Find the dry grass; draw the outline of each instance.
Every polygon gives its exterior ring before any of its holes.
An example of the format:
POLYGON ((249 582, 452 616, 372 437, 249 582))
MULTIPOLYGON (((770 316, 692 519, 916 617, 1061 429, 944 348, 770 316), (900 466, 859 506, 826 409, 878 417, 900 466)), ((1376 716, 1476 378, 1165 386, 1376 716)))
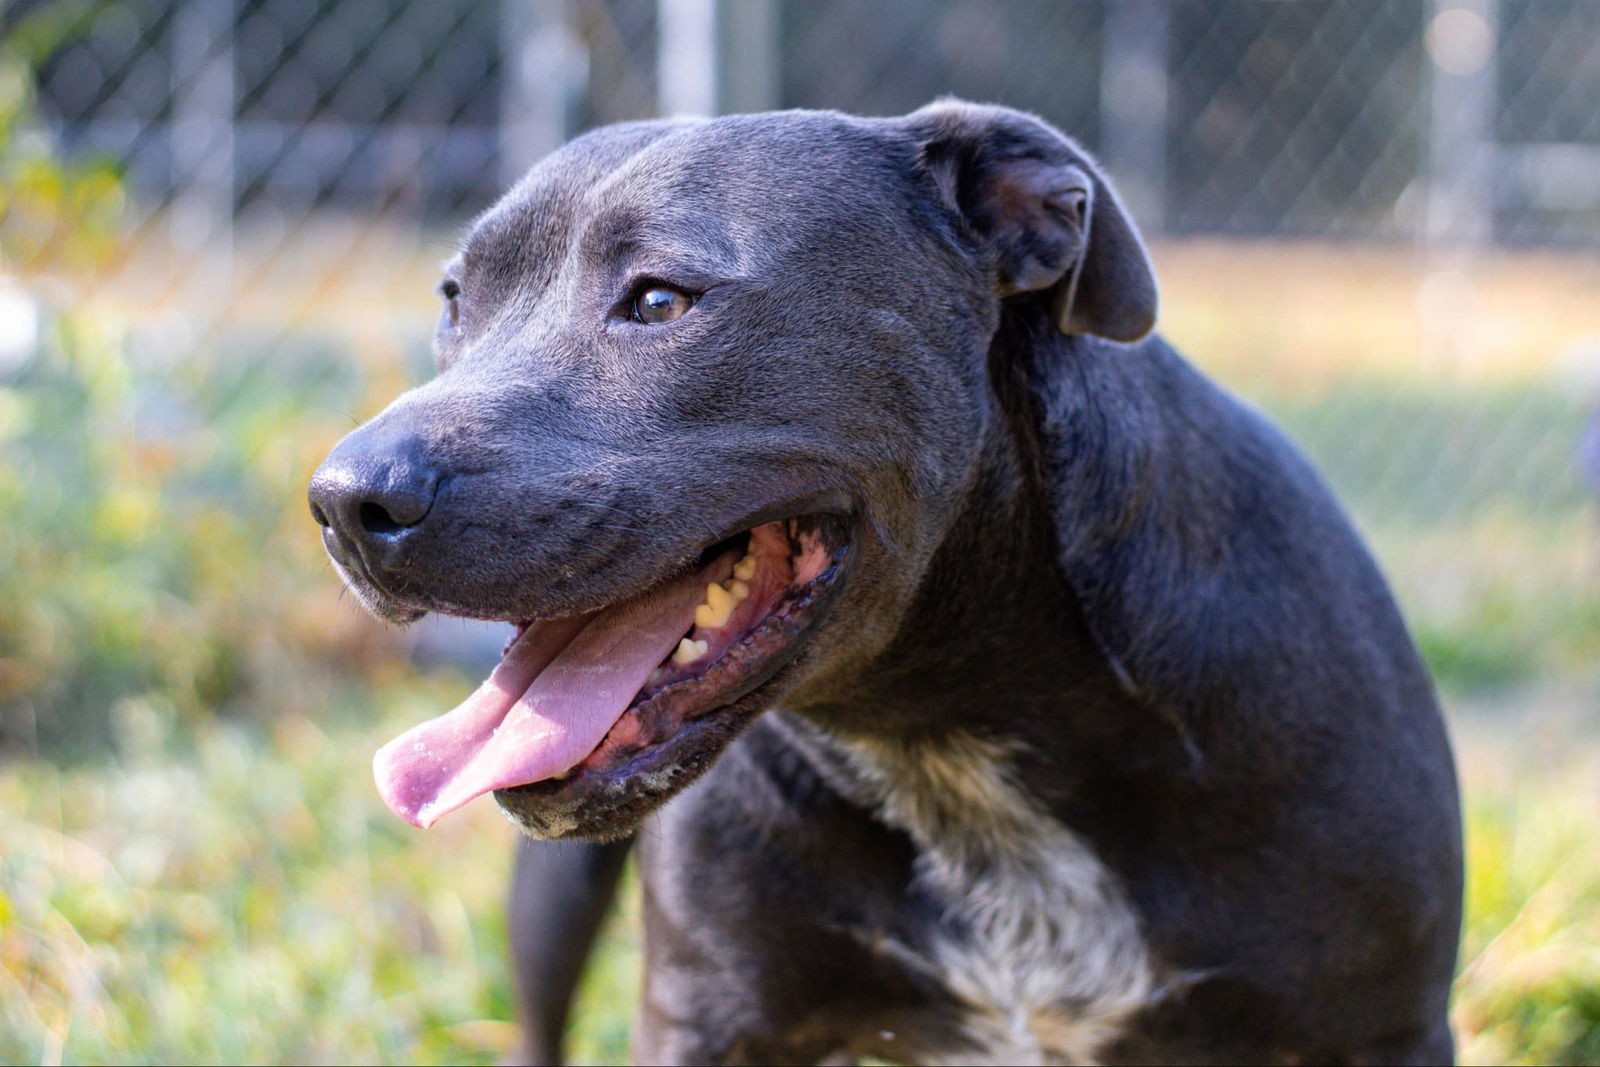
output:
POLYGON ((1600 318, 1595 311, 1595 293, 1600 290, 1600 255, 1494 250, 1474 256, 1429 256, 1412 247, 1195 240, 1162 242, 1153 249, 1165 299, 1162 330, 1217 378, 1246 391, 1290 395, 1323 392, 1355 378, 1427 384, 1507 385, 1539 381, 1579 381, 1600 392, 1600 318))

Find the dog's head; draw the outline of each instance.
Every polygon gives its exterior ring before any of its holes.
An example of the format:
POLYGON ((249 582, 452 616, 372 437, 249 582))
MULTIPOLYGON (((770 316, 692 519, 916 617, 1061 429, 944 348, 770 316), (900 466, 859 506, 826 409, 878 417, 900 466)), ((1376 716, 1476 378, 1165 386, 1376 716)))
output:
POLYGON ((474 225, 438 288, 444 304, 435 343, 439 373, 346 437, 313 476, 310 502, 328 550, 351 589, 378 615, 405 622, 430 611, 510 622, 517 630, 500 667, 466 704, 386 745, 375 762, 380 788, 397 814, 421 826, 488 790, 531 834, 619 835, 704 769, 750 718, 783 697, 803 705, 808 686, 869 667, 890 640, 971 482, 998 414, 986 361, 1004 303, 1050 319, 1061 329, 1132 341, 1152 328, 1155 284, 1133 228, 1093 164, 1056 130, 1020 112, 946 102, 891 121, 802 112, 612 126, 581 137, 540 164, 474 225))

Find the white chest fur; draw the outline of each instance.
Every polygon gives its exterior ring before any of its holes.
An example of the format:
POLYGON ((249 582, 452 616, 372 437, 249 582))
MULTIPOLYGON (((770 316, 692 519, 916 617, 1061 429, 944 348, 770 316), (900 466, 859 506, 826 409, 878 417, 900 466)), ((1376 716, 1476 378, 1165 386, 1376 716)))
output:
POLYGON ((1004 747, 959 734, 915 746, 851 745, 850 758, 860 783, 872 792, 886 821, 907 831, 919 847, 917 885, 944 908, 941 920, 928 932, 925 945, 908 946, 969 1009, 962 1025, 973 1048, 950 1051, 958 1062, 1031 1063, 1091 1063, 1129 1015, 1158 995, 1156 975, 1136 916, 1119 882, 1079 837, 1037 809, 1014 783, 1004 747))

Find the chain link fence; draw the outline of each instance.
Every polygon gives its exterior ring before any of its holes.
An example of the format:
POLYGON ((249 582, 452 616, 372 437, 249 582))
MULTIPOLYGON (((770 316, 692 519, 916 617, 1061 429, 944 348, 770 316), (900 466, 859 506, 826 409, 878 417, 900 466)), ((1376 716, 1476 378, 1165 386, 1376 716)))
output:
MULTIPOLYGON (((766 0, 9 0, 0 10, 0 439, 9 454, 14 504, 92 477, 40 442, 42 400, 25 419, 11 400, 61 352, 97 339, 134 387, 110 400, 86 386, 70 417, 116 433, 98 475, 120 521, 195 523, 194 545, 209 545, 220 515, 258 516, 251 538, 316 547, 295 499, 318 454, 349 423, 428 370, 432 272, 461 226, 546 151, 595 124, 657 115, 822 106, 869 114, 900 114, 946 92, 1036 110, 1101 156, 1153 239, 1169 297, 1165 329, 1221 378, 1261 398, 1312 451, 1379 542, 1435 662, 1478 655, 1490 680, 1532 665, 1600 658, 1600 623, 1578 601, 1589 534, 1578 454, 1600 356, 1600 4, 1579 0, 926 0, 911 3, 766 0), (264 401, 295 434, 286 445, 251 404, 264 401), (1529 581, 1516 561, 1532 554, 1551 568, 1529 581), (116 494, 145 483, 154 500, 136 506, 116 494)), ((51 624, 0 616, 0 692, 36 693, 43 664, 76 654, 15 634, 72 632, 65 606, 51 624)), ((266 672, 260 651, 232 651, 198 672, 226 696, 233 677, 266 672)), ((34 707, 115 697, 110 684, 34 699, 34 707)), ((12 572, 42 574, 72 563, 18 551, 12 572)), ((75 533, 41 525, 34 541, 70 544, 75 533)), ((165 561, 150 586, 166 597, 177 562, 165 561)), ((224 606, 193 627, 230 625, 224 606)), ((318 630, 286 607, 281 624, 318 630)))
POLYGON ((55 8, 57 37, 38 59, 38 120, 64 155, 116 158, 143 206, 191 202, 227 216, 280 207, 398 208, 421 219, 457 219, 487 204, 533 158, 590 125, 669 112, 829 106, 865 114, 898 114, 944 92, 1036 110, 1100 153, 1132 190, 1148 231, 1385 239, 1461 236, 1597 247, 1600 233, 1600 10, 1589 0, 1059 0, 935 0, 879 5, 830 0, 432 0, 390 4, 366 0, 30 0, 5 9, 8 28, 55 8))

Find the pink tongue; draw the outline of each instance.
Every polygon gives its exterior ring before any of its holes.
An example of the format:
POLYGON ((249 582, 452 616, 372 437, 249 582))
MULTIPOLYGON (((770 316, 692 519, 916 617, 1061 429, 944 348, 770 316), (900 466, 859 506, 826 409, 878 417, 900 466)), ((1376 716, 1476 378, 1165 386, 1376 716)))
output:
POLYGON ((382 800, 404 820, 422 829, 479 796, 496 789, 545 780, 571 769, 589 755, 621 716, 653 670, 667 657, 690 626, 704 591, 705 577, 696 573, 594 615, 535 624, 522 635, 479 689, 454 710, 409 730, 380 749, 374 759, 374 775, 382 800))

